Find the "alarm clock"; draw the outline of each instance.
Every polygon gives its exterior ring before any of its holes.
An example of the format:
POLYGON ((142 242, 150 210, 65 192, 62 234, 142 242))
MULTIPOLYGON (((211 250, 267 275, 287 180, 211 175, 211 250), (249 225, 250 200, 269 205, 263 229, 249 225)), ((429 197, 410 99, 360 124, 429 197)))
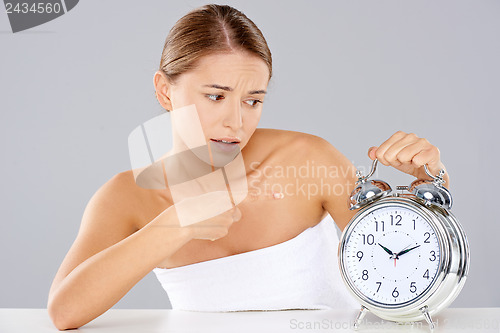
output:
POLYGON ((469 245, 464 231, 456 217, 450 211, 452 204, 452 197, 448 189, 443 186, 444 169, 436 176, 431 175, 426 164, 423 168, 431 180, 417 179, 408 186, 397 186, 398 192, 393 192, 389 184, 381 180, 369 179, 375 171, 378 160, 374 159, 370 172, 366 177, 358 170, 356 174, 358 180, 348 202, 351 210, 360 209, 350 221, 342 233, 339 245, 338 256, 341 275, 346 287, 361 304, 361 309, 353 324, 357 330, 368 310, 382 319, 398 322, 411 322, 426 319, 431 331, 436 327, 431 316, 446 308, 458 295, 464 285, 469 269, 469 245))

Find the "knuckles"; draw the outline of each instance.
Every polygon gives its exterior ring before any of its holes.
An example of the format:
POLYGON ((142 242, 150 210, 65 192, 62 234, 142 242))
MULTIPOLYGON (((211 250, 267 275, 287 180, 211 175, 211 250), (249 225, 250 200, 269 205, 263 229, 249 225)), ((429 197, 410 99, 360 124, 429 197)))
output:
POLYGON ((432 146, 431 149, 432 153, 437 154, 439 157, 440 155, 440 151, 438 147, 436 146, 432 146))
POLYGON ((395 137, 401 137, 406 135, 406 133, 402 131, 398 131, 392 135, 395 137))
POLYGON ((424 138, 420 138, 419 137, 418 142, 425 145, 429 145, 430 144, 428 140, 424 138))
POLYGON ((397 131, 383 144, 383 148, 375 151, 375 156, 383 165, 390 166, 399 167, 403 164, 410 163, 419 168, 430 161, 440 160, 440 150, 429 142, 426 138, 422 138, 413 133, 407 133, 403 131, 397 131), (393 145, 388 145, 390 141, 393 145))

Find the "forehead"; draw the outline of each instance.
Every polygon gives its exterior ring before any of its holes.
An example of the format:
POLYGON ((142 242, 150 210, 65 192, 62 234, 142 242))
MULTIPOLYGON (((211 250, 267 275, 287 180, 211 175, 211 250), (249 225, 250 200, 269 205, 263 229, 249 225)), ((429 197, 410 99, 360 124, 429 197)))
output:
POLYGON ((236 87, 243 84, 247 84, 260 85, 253 88, 266 88, 269 77, 269 70, 266 63, 262 59, 257 56, 242 52, 236 52, 234 53, 222 53, 210 54, 203 57, 197 62, 196 68, 184 74, 186 81, 193 83, 205 84, 210 83, 216 83, 236 87))

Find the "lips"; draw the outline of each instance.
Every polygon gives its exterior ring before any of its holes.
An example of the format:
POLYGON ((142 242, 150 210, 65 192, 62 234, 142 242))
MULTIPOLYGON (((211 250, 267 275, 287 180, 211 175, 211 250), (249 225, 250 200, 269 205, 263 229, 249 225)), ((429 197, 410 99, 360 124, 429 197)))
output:
POLYGON ((240 139, 235 137, 223 137, 219 138, 211 138, 210 140, 215 144, 211 145, 218 151, 226 153, 236 151, 237 148, 239 148, 240 139))
POLYGON ((241 140, 235 137, 223 137, 221 138, 212 138, 210 139, 211 141, 223 143, 228 144, 239 144, 241 140))

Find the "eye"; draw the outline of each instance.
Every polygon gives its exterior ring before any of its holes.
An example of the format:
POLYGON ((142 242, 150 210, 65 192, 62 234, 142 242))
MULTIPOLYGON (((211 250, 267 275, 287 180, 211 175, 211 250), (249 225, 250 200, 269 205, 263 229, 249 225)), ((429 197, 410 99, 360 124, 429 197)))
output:
POLYGON ((208 94, 206 95, 210 100, 214 101, 218 101, 219 99, 217 98, 222 97, 223 100, 224 96, 222 95, 212 94, 208 94))
POLYGON ((253 107, 255 107, 259 104, 257 103, 264 103, 260 100, 254 99, 256 100, 249 100, 244 102, 253 102, 251 103, 246 103, 253 107))

